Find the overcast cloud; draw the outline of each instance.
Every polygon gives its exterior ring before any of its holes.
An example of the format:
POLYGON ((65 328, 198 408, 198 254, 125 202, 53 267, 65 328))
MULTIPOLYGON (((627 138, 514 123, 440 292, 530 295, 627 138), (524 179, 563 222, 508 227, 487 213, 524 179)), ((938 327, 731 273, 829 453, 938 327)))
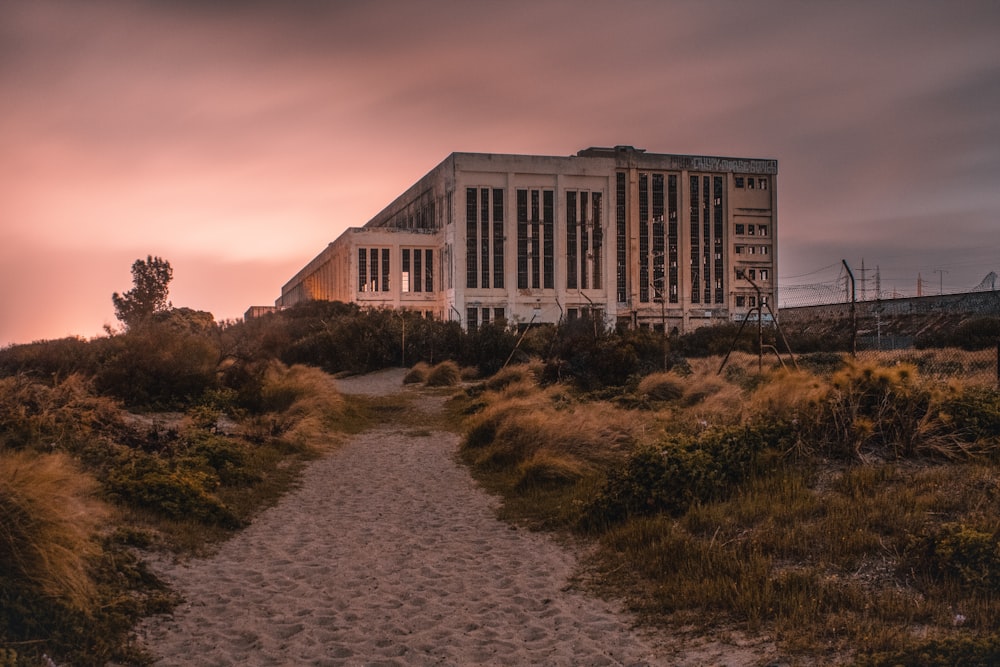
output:
POLYGON ((283 283, 347 227, 361 225, 452 151, 569 155, 590 145, 630 144, 656 152, 770 158, 779 160, 779 277, 787 300, 803 298, 792 286, 836 281, 841 259, 879 269, 884 289, 913 294, 918 277, 949 292, 973 287, 990 271, 1000 270, 1000 5, 994 2, 587 1, 166 2, 16 0, 0 4, 0 344, 71 335, 93 336, 114 320, 110 294, 131 287, 130 264, 147 253, 165 257, 174 265, 173 304, 213 311, 218 319, 239 317, 248 305, 272 303, 283 283))

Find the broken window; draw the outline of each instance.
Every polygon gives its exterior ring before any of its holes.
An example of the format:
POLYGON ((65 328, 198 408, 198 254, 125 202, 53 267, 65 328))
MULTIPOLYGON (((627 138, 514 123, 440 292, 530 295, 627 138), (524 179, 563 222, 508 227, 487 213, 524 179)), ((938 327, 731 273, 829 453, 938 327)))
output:
POLYGON ((525 189, 518 189, 516 193, 517 201, 518 269, 518 289, 552 289, 554 285, 554 196, 553 190, 525 189))

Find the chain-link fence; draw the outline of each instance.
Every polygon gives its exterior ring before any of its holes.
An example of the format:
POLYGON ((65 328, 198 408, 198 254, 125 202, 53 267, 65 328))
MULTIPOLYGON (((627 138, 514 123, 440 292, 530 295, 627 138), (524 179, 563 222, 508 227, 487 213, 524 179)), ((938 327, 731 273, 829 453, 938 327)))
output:
POLYGON ((778 321, 794 353, 831 351, 854 353, 859 359, 890 363, 904 361, 914 363, 922 373, 943 377, 959 377, 967 381, 996 385, 1000 382, 1000 290, 987 290, 929 296, 904 297, 867 293, 860 295, 846 279, 839 284, 794 286, 783 288, 778 321))

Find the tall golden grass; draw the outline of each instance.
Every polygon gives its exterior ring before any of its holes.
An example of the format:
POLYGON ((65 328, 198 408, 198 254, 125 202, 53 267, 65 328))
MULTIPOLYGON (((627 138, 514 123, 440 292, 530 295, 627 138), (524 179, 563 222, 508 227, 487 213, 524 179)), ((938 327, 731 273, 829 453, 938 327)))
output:
POLYGON ((252 421, 250 427, 259 430, 261 421, 269 425, 270 433, 293 445, 309 449, 326 441, 346 414, 346 404, 330 375, 317 368, 301 365, 285 366, 275 360, 268 368, 264 377, 262 392, 267 414, 252 421))
POLYGON ((5 451, 0 455, 0 579, 29 582, 45 595, 55 597, 80 610, 86 610, 95 596, 96 588, 90 569, 90 561, 101 552, 94 538, 108 515, 105 506, 95 498, 96 485, 91 478, 77 470, 68 457, 59 453, 39 455, 34 453, 5 451))

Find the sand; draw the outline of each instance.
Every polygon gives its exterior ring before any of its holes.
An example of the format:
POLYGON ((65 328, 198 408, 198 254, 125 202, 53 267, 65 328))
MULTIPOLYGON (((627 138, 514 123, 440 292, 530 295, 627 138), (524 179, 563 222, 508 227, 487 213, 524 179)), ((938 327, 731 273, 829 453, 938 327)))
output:
MULTIPOLYGON (((307 469, 301 485, 207 558, 158 562, 154 568, 186 599, 173 613, 149 619, 139 628, 140 641, 165 665, 651 665, 707 662, 685 660, 674 650, 669 660, 656 640, 635 628, 634 620, 613 604, 576 590, 569 584, 577 563, 573 551, 542 534, 516 529, 496 519, 497 500, 477 487, 466 470, 454 461, 459 437, 453 433, 416 431, 388 423, 356 437, 307 469)), ((342 391, 360 393, 403 392, 399 371, 338 382, 342 391)), ((444 399, 419 389, 406 389, 421 396, 416 409, 437 409, 444 399)), ((717 653, 710 664, 726 664, 717 653)))

